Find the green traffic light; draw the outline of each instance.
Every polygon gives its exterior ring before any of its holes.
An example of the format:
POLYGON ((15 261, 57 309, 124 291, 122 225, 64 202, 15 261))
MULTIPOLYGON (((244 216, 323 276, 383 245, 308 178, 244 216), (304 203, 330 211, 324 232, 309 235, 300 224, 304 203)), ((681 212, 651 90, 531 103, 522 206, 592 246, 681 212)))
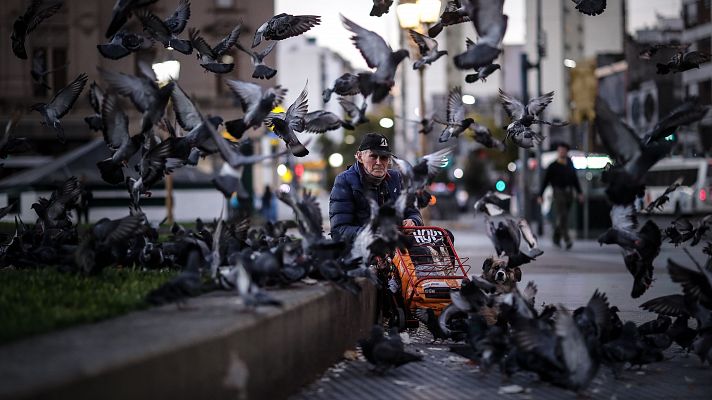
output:
POLYGON ((502 180, 498 180, 495 185, 495 189, 500 192, 503 192, 506 188, 506 183, 502 180))

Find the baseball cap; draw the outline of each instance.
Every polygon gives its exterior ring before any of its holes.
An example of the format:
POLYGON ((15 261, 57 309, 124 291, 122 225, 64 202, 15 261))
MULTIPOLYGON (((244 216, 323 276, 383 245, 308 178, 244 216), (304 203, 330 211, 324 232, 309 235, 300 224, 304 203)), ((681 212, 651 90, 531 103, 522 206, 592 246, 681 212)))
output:
POLYGON ((377 133, 367 133, 363 138, 359 146, 358 151, 366 150, 370 150, 374 153, 378 155, 384 155, 393 156, 388 139, 384 135, 377 133))

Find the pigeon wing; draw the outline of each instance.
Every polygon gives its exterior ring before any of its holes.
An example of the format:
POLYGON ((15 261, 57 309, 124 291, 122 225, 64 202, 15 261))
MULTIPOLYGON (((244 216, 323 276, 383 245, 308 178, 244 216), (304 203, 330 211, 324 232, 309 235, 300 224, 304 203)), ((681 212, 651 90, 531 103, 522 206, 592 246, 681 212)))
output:
POLYGON ((538 116, 553 100, 554 93, 555 92, 551 91, 539 97, 536 97, 530 100, 526 108, 529 115, 538 116))
POLYGON ((60 10, 63 4, 63 1, 55 1, 33 0, 27 11, 23 16, 27 25, 25 32, 27 34, 31 32, 44 20, 50 17, 60 10), (45 3, 50 3, 49 5, 45 6, 45 3))
POLYGON ((241 25, 238 24, 235 28, 218 43, 213 49, 214 53, 218 56, 220 56, 224 54, 231 48, 236 44, 241 32, 241 25))
POLYGON ((94 111, 98 114, 100 114, 102 109, 102 105, 104 97, 104 90, 95 82, 90 83, 90 89, 89 93, 90 97, 90 103, 94 111))
POLYGON ((103 131, 103 136, 107 146, 113 150, 119 149, 125 137, 129 135, 128 117, 120 107, 117 97, 113 94, 108 94, 102 105, 101 114, 105 129, 103 131))
POLYGON ((303 121, 304 117, 307 113, 308 109, 308 93, 306 85, 294 103, 290 105, 286 113, 286 120, 289 124, 292 129, 298 132, 303 129, 303 121))
POLYGON ((203 121, 194 104, 178 84, 176 84, 173 89, 171 96, 173 107, 176 117, 176 119, 182 128, 187 131, 191 131, 203 121))
POLYGON ((170 17, 164 20, 165 24, 171 32, 177 35, 183 32, 189 19, 191 14, 190 7, 190 0, 180 0, 179 6, 170 17))
POLYGON ((420 55, 423 56, 427 55, 432 49, 437 49, 438 45, 436 40, 421 34, 411 29, 409 33, 411 37, 417 45, 419 50, 420 55))
POLYGON ((386 43, 382 37, 373 31, 369 31, 341 15, 342 22, 347 29, 354 33, 351 39, 366 61, 369 68, 376 68, 383 63, 387 62, 392 53, 391 47, 386 43))
POLYGON ((461 124, 465 117, 465 109, 464 104, 462 100, 462 92, 460 87, 456 87, 451 90, 448 98, 447 115, 447 120, 448 124, 457 125, 461 124))
POLYGON ((500 100, 511 119, 516 120, 523 118, 526 112, 525 106, 518 100, 513 97, 508 95, 500 89, 499 94, 500 100))
POLYGON ((81 73, 76 79, 67 86, 61 89, 52 99, 47 107, 53 109, 57 118, 60 118, 68 112, 76 101, 86 84, 88 77, 85 73, 81 73))
POLYGON ((231 90, 241 103, 243 111, 246 111, 250 105, 254 104, 262 98, 262 88, 256 84, 237 80, 227 80, 226 83, 231 90))
POLYGON ((641 153, 641 141, 633 130, 620 120, 619 116, 614 113, 609 107, 606 101, 599 97, 597 100, 595 108, 596 116, 595 123, 596 129, 600 137, 610 156, 618 163, 623 165, 641 153))

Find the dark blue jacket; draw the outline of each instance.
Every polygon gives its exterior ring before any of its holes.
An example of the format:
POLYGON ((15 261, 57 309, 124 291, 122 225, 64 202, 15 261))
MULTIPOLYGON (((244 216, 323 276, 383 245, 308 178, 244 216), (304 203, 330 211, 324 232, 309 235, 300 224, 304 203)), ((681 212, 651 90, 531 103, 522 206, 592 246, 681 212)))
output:
MULTIPOLYGON (((357 162, 336 177, 329 201, 329 213, 331 228, 331 234, 334 239, 351 242, 362 228, 369 222, 371 212, 367 197, 376 193, 366 194, 363 185, 362 175, 364 172, 357 162)), ((388 170, 387 176, 379 186, 379 192, 383 195, 375 197, 380 205, 390 201, 395 201, 401 190, 402 182, 400 173, 395 170, 388 170)), ((404 212, 404 219, 411 219, 418 225, 422 225, 422 218, 418 210, 414 207, 409 207, 404 212)))

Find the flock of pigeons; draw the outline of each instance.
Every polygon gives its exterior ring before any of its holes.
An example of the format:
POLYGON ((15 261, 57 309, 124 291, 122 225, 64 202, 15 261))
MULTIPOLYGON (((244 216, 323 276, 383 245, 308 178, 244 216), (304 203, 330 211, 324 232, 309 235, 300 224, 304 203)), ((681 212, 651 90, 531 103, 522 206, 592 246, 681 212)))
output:
MULTIPOLYGON (((217 153, 225 162, 213 183, 227 197, 248 195, 240 180, 242 166, 265 159, 240 152, 245 132, 267 126, 285 142, 287 151, 267 157, 291 154, 301 158, 310 152, 294 132, 325 132, 343 127, 349 130, 367 121, 367 104, 385 100, 394 84, 397 67, 408 55, 408 50, 393 50, 382 37, 342 16, 341 21, 372 71, 342 75, 322 95, 326 103, 335 92, 349 120, 324 110, 308 111, 306 87, 286 112, 272 112, 284 99, 287 88, 226 79, 226 83, 242 107, 242 117, 226 121, 218 116, 205 116, 176 81, 159 83, 149 65, 141 65, 137 76, 99 68, 105 87, 91 82, 89 94, 95 114, 84 118, 91 129, 101 131, 112 155, 97 165, 106 183, 127 186, 129 215, 115 220, 103 218, 81 234, 69 214, 81 195, 82 186, 74 176, 32 206, 39 219, 31 226, 16 218, 16 230, 0 244, 0 264, 20 266, 54 265, 92 275, 111 265, 136 265, 146 268, 179 267, 182 273, 148 295, 148 301, 159 305, 218 288, 237 292, 247 306, 281 304, 262 288, 325 279, 354 294, 361 290, 355 279, 362 276, 380 284, 368 264, 374 256, 385 256, 406 243, 398 228, 405 208, 420 202, 428 181, 444 167, 454 146, 426 155, 414 165, 399 159, 393 160, 403 174, 403 191, 395 203, 382 205, 371 202, 371 220, 352 244, 325 237, 320 208, 313 196, 296 188, 276 195, 294 211, 295 220, 252 226, 249 220, 201 222, 190 230, 174 223, 166 240, 159 240, 159 226, 149 221, 141 210, 141 198, 166 176, 178 168, 196 165, 201 157, 217 153), (131 129, 121 101, 125 96, 141 114, 140 126, 131 129), (165 117, 169 102, 175 114, 175 123, 165 117), (344 97, 361 94, 361 105, 344 97), (299 230, 299 239, 286 234, 292 228, 299 230), (231 139, 218 131, 223 124, 231 139)), ((662 352, 674 342, 698 354, 704 363, 712 358, 712 245, 707 241, 708 260, 695 271, 669 260, 668 269, 673 281, 680 283, 684 292, 651 300, 641 306, 660 315, 656 320, 640 325, 621 321, 603 293, 595 292, 588 304, 571 313, 561 307, 548 306, 539 312, 533 305, 537 287, 531 282, 524 290, 498 294, 493 283, 474 277, 463 281, 461 289, 452 293, 454 309, 464 317, 428 325, 438 336, 467 342, 453 350, 488 367, 496 364, 507 374, 526 369, 557 385, 574 390, 584 390, 603 363, 617 370, 626 363, 639 365, 663 359, 662 352), (484 308, 497 309, 497 323, 489 326, 480 313, 484 308), (687 325, 690 317, 698 321, 694 329, 687 325)), ((636 201, 643 191, 646 171, 671 151, 672 144, 664 139, 678 127, 698 121, 708 111, 693 99, 684 102, 647 133, 639 136, 610 110, 603 99, 597 99, 596 128, 615 163, 608 168, 604 177, 613 226, 598 239, 601 244, 617 244, 623 249, 625 265, 635 279, 631 295, 639 298, 653 281, 653 264, 663 240, 693 246, 703 241, 712 221, 709 215, 694 222, 680 218, 663 232, 651 220, 638 228, 636 201)), ((320 16, 278 14, 257 28, 250 47, 238 43, 242 28, 238 25, 214 46, 208 43, 196 29, 188 28, 188 39, 180 38, 190 19, 190 0, 180 0, 177 8, 167 19, 156 16, 147 8, 158 0, 117 0, 105 35, 109 42, 96 45, 101 55, 113 61, 158 44, 185 54, 195 53, 199 64, 210 73, 223 74, 235 69, 228 53, 233 46, 251 56, 255 79, 271 80, 278 72, 263 62, 278 41, 299 35, 320 24, 320 16), (137 19, 143 31, 134 33, 125 25, 131 17, 137 19), (252 50, 265 41, 270 42, 261 50, 252 50)), ((447 26, 471 21, 480 37, 477 43, 468 39, 466 52, 453 57, 456 68, 472 71, 465 82, 474 83, 495 72, 507 23, 502 0, 451 0, 428 35, 410 31, 420 56, 412 68, 421 69, 445 56, 434 38, 447 26)), ((539 117, 554 96, 552 91, 525 104, 501 91, 500 100, 511 119, 505 138, 518 147, 531 148, 544 139, 533 125, 554 124, 539 117)), ((507 268, 517 268, 542 254, 526 221, 506 219, 496 224, 488 220, 488 231, 499 257, 507 256, 507 268), (522 239, 529 249, 519 250, 522 239)), ((421 133, 429 133, 436 122, 445 126, 439 140, 445 143, 471 130, 476 141, 489 148, 504 149, 505 144, 494 138, 487 128, 468 117, 459 86, 448 95, 447 121, 423 118, 421 133)), ((378 327, 361 344, 364 355, 380 372, 421 358, 406 352, 399 337, 378 327)), ((62 117, 68 113, 86 86, 88 76, 83 73, 48 101, 32 106, 63 142, 62 117)), ((55 14, 64 5, 62 0, 31 0, 28 10, 15 21, 11 38, 15 56, 26 60, 25 40, 41 22, 55 14)), ((0 140, 0 159, 27 150, 30 143, 11 134, 20 116, 13 116, 0 140)), ((701 56, 682 52, 660 71, 680 72, 700 60, 701 56)), ((502 197, 490 192, 475 207, 489 216, 498 215, 502 197)), ((606 0, 573 0, 583 14, 598 15, 604 11, 606 0)), ((388 13, 393 0, 374 0, 373 17, 388 13)), ((46 86, 47 71, 33 62, 32 77, 46 86)), ((646 211, 662 206, 678 181, 646 211)), ((6 215, 12 206, 0 209, 0 217, 6 215)))

